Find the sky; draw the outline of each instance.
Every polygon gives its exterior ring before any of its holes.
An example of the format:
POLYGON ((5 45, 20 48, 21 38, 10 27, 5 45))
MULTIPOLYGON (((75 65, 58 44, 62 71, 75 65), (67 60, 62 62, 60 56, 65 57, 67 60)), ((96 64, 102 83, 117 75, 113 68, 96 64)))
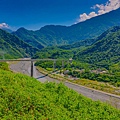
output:
POLYGON ((120 8, 120 0, 0 0, 0 28, 6 28, 10 29, 15 30, 21 27, 32 30, 37 30, 46 25, 62 25, 69 26, 73 24, 75 24, 79 22, 82 22, 93 17, 104 14, 113 10, 120 8))

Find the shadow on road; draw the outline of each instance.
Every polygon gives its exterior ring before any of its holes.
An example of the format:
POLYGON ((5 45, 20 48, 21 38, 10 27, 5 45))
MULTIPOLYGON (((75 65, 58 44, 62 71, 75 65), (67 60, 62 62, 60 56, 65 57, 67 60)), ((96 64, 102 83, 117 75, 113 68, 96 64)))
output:
POLYGON ((43 78, 49 75, 47 73, 46 75, 35 78, 38 79, 43 78))
POLYGON ((53 71, 49 73, 42 76, 37 77, 36 79, 44 78, 45 77, 49 75, 50 74, 57 72, 58 70, 54 71, 53 71))

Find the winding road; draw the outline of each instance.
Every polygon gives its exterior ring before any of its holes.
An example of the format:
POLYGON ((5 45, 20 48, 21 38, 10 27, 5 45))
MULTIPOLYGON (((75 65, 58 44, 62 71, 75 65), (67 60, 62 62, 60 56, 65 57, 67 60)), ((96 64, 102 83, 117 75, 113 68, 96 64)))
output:
MULTIPOLYGON (((68 82, 69 81, 65 81, 64 84, 68 87, 76 91, 81 94, 94 100, 99 100, 101 101, 110 103, 110 104, 119 109, 120 109, 120 96, 112 94, 107 93, 97 90, 96 90, 89 88, 83 86, 68 82)), ((21 61, 10 65, 10 69, 16 72, 19 72, 30 76, 31 72, 31 62, 27 61, 21 61)), ((37 71, 35 65, 33 68, 33 77, 40 81, 40 82, 44 82, 43 83, 47 81, 51 82, 55 82, 59 83, 60 81, 57 80, 49 77, 40 73, 38 70, 37 71)))

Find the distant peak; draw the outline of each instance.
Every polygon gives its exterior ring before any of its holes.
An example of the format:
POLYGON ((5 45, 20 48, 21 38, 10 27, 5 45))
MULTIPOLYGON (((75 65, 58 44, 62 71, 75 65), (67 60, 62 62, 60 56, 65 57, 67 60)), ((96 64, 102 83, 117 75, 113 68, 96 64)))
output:
POLYGON ((20 28, 16 31, 26 30, 28 30, 23 27, 20 28))

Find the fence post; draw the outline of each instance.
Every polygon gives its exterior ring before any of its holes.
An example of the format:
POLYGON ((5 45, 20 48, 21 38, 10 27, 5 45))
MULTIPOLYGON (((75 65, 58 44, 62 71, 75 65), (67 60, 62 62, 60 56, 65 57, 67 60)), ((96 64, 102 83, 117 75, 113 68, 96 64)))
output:
POLYGON ((31 59, 31 77, 33 77, 33 61, 31 59))

